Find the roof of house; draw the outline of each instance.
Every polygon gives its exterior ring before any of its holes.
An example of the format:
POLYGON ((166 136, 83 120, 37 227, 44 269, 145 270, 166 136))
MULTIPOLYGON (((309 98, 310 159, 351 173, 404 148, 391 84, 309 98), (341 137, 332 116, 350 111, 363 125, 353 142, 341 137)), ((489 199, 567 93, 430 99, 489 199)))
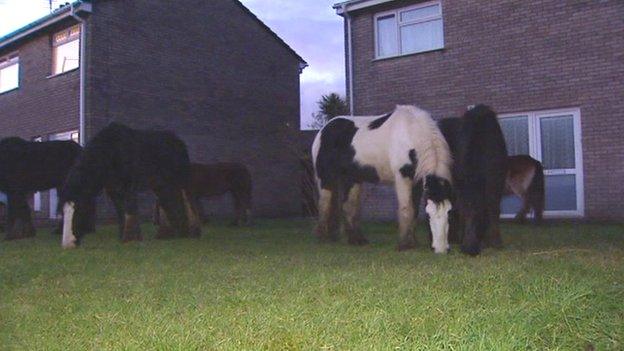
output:
POLYGON ((55 10, 49 14, 22 27, 4 36, 0 37, 0 49, 1 49, 38 31, 52 24, 71 16, 71 10, 73 7, 77 13, 82 11, 91 12, 91 0, 79 0, 71 3, 70 5, 61 7, 55 10))
MULTIPOLYGON (((94 0, 76 0, 68 6, 64 6, 57 9, 51 13, 35 21, 4 36, 0 37, 0 50, 9 45, 25 37, 65 18, 71 15, 71 9, 74 8, 78 11, 84 11, 91 12, 90 2, 94 0)), ((241 9, 261 25, 261 27, 274 37, 277 41, 293 54, 300 62, 300 68, 304 68, 308 66, 307 62, 269 27, 262 21, 250 10, 237 0, 233 1, 239 5, 241 9)))
POLYGON ((333 7, 338 15, 342 15, 348 12, 365 8, 393 1, 396 0, 348 0, 350 1, 345 1, 334 4, 333 7))

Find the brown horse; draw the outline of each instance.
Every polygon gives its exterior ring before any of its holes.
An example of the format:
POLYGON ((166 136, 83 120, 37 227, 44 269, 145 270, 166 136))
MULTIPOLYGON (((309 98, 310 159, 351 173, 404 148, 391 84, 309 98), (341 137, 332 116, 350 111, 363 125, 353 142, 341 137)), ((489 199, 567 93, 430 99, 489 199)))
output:
MULTIPOLYGON (((232 195, 234 203, 235 217, 231 224, 238 225, 249 225, 251 220, 252 182, 251 175, 248 169, 243 165, 239 163, 224 163, 204 164, 192 163, 190 180, 185 189, 189 197, 191 204, 197 211, 202 220, 206 223, 207 219, 200 199, 216 197, 229 193, 232 195)), ((158 209, 154 212, 156 224, 160 221, 158 209)))
POLYGON ((508 156, 508 170, 504 195, 515 195, 521 198, 523 202, 523 206, 516 216, 518 222, 523 223, 528 212, 532 209, 534 213, 534 220, 536 224, 540 223, 543 217, 543 213, 545 204, 545 187, 544 172, 542 164, 538 161, 527 155, 508 156))

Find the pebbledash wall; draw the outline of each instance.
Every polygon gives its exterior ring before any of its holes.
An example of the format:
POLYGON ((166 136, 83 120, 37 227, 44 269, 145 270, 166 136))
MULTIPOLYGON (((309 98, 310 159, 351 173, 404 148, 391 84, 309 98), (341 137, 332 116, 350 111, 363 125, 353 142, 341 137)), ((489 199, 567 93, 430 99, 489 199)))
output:
MULTIPOLYGON (((624 219, 624 140, 624 10, 624 2, 616 0, 590 1, 564 1, 550 0, 528 1, 436 1, 441 4, 445 46, 439 50, 385 59, 376 59, 374 14, 423 3, 428 1, 367 1, 355 0, 346 3, 348 9, 350 5, 370 2, 380 4, 349 12, 352 28, 354 114, 359 115, 379 114, 392 110, 396 104, 415 104, 431 112, 435 119, 461 115, 467 106, 482 102, 491 105, 501 114, 571 108, 580 110, 581 155, 583 167, 584 218, 619 220, 624 219)), ((393 218, 396 206, 392 189, 382 186, 371 186, 365 198, 364 214, 370 217, 393 218)))
MULTIPOLYGON (((124 1, 98 0, 89 2, 92 6, 91 14, 86 15, 86 67, 85 125, 87 141, 112 120, 137 128, 165 129, 175 131, 187 144, 193 162, 231 161, 243 163, 249 167, 254 181, 254 211, 257 215, 274 217, 301 215, 301 202, 299 183, 301 172, 295 153, 288 146, 288 140, 299 131, 299 73, 306 65, 302 59, 237 0, 202 1, 198 0, 179 2, 144 0, 124 1)), ((10 47, 0 48, 0 56, 18 50, 20 58, 20 84, 18 89, 0 95, 0 137, 17 135, 27 139, 56 132, 79 129, 79 70, 51 78, 51 34, 77 23, 72 18, 62 23, 40 31, 10 47)), ((212 201, 206 208, 208 213, 223 215, 231 213, 229 199, 212 201)), ((149 195, 141 211, 150 214, 149 195)), ((42 213, 48 209, 43 198, 42 213)))

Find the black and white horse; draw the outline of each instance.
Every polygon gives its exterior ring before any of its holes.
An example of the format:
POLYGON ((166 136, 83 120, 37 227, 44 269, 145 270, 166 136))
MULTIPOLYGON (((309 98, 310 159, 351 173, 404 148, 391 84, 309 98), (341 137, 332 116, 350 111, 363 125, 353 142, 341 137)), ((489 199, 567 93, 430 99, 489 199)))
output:
POLYGON ((88 143, 80 157, 70 171, 60 195, 64 214, 63 239, 62 244, 64 248, 71 248, 78 244, 82 236, 88 231, 87 224, 94 213, 96 197, 104 188, 114 204, 118 217, 120 236, 123 242, 142 240, 138 220, 138 192, 150 189, 155 193, 170 223, 179 236, 199 236, 200 227, 194 212, 185 197, 183 189, 190 176, 190 162, 185 143, 171 132, 135 130, 120 124, 112 123, 103 129, 88 143))
POLYGON ((429 113, 414 106, 398 105, 393 113, 381 116, 353 117, 335 117, 317 135, 311 148, 319 190, 319 222, 315 234, 323 241, 337 241, 342 206, 346 219, 345 227, 348 235, 348 242, 353 245, 363 245, 369 241, 360 233, 359 220, 361 183, 394 183, 399 203, 399 251, 415 248, 414 221, 419 199, 424 191, 427 201, 426 210, 431 219, 430 224, 433 235, 432 248, 437 253, 445 253, 449 250, 448 237, 448 213, 451 208, 451 165, 452 161, 447 143, 429 113))
POLYGON ((81 152, 81 147, 73 141, 60 141, 32 142, 16 137, 11 137, 0 140, 0 191, 6 193, 7 200, 6 240, 27 238, 35 235, 35 230, 32 220, 31 210, 26 199, 28 195, 38 191, 60 188, 63 184, 71 166, 81 152))

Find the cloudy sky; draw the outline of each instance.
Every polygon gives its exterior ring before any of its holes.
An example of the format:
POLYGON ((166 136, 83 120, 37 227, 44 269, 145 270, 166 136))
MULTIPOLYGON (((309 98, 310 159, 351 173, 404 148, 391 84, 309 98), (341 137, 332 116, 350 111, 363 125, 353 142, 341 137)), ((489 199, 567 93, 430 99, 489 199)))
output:
MULTIPOLYGON (((337 16, 331 6, 337 0, 240 0, 303 57, 310 65, 301 76, 302 122, 302 128, 310 123, 310 116, 316 109, 316 102, 322 94, 337 92, 343 95, 345 90, 344 75, 344 55, 343 30, 341 18, 337 16)), ((36 19, 49 13, 49 5, 48 0, 0 0, 0 37, 36 19)), ((53 7, 70 0, 53 0, 53 7)))

